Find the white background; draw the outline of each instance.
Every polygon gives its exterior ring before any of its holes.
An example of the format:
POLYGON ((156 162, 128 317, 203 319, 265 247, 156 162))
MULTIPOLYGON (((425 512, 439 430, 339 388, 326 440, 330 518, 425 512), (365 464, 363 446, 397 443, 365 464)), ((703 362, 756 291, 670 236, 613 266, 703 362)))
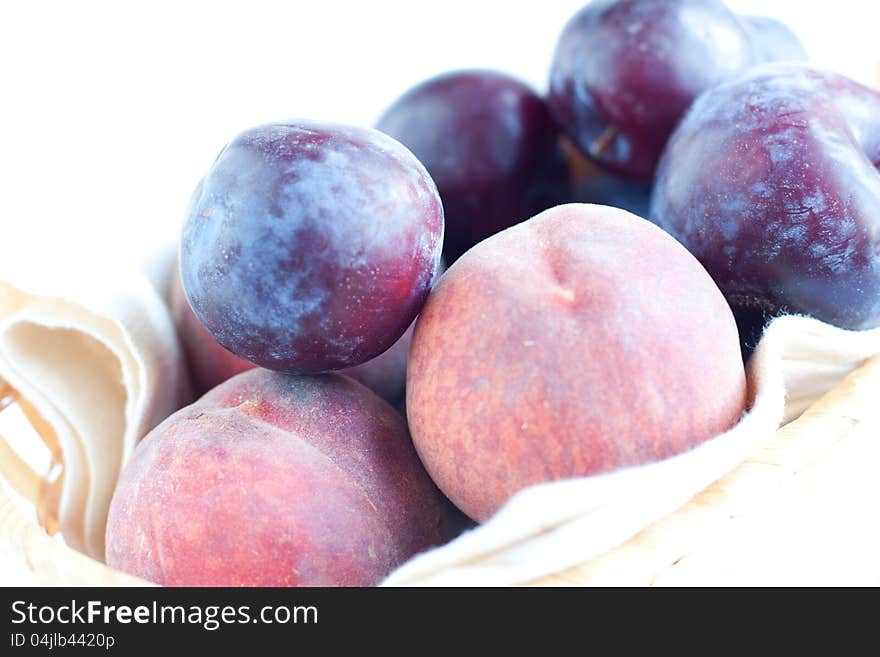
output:
MULTIPOLYGON (((37 251, 39 245, 17 243, 39 226, 37 241, 53 241, 77 249, 78 240, 117 249, 174 239, 189 194, 220 148, 240 130, 263 122, 298 117, 370 124, 392 100, 414 83, 444 70, 466 67, 494 67, 519 76, 543 93, 554 43, 565 21, 584 4, 584 0, 399 2, 392 0, 288 2, 95 2, 81 0, 64 2, 0 2, 0 221, 2 246, 37 251)), ((876 82, 880 57, 875 34, 879 13, 875 1, 730 0, 729 5, 740 12, 773 14, 786 20, 804 40, 816 61, 867 82, 876 82)))

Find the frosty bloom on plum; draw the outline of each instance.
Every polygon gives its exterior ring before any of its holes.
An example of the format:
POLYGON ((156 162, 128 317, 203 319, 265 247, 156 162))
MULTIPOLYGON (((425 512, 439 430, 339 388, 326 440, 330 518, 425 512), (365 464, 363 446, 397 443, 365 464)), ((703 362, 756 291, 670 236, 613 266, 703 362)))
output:
POLYGON ((267 368, 295 373, 335 370, 359 365, 382 353, 404 334, 424 303, 439 266, 443 234, 443 210, 434 184, 422 165, 398 142, 372 129, 304 122, 265 125, 242 133, 223 150, 194 196, 181 241, 181 275, 186 295, 200 321, 219 343, 241 358, 267 368))

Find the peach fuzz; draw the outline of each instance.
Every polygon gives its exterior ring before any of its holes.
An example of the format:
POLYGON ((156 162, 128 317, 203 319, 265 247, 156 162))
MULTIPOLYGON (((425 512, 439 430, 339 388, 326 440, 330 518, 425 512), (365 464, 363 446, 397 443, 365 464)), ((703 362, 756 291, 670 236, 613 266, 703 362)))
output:
POLYGON ((110 566, 159 584, 179 586, 372 586, 410 556, 447 539, 450 505, 428 477, 415 453, 404 420, 386 403, 362 385, 346 377, 333 374, 294 377, 257 369, 233 377, 192 405, 171 416, 144 439, 125 468, 112 501, 107 527, 107 561, 110 566))
POLYGON ((416 449, 432 478, 459 508, 477 521, 485 521, 514 493, 532 484, 571 477, 586 476, 662 459, 683 452, 732 427, 744 412, 747 390, 735 319, 721 292, 697 260, 661 229, 625 211, 598 205, 572 204, 552 208, 473 247, 438 282, 418 320, 411 345, 407 383, 407 413, 416 449))

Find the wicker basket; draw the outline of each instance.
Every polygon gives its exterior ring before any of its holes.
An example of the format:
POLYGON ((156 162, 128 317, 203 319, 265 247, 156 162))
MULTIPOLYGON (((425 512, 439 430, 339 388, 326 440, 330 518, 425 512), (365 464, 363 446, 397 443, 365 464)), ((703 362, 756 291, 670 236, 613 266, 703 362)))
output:
MULTIPOLYGON (((875 400, 880 386, 880 355, 865 363, 796 420, 780 428, 758 453, 672 514, 662 518, 617 548, 567 571, 533 582, 537 585, 784 585, 815 584, 880 585, 880 533, 876 521, 876 504, 880 499, 880 480, 873 471, 880 463, 880 407, 875 400)), ((112 569, 49 537, 32 517, 0 491, 0 560, 19 563, 33 574, 37 582, 53 585, 136 586, 149 584, 112 569)))

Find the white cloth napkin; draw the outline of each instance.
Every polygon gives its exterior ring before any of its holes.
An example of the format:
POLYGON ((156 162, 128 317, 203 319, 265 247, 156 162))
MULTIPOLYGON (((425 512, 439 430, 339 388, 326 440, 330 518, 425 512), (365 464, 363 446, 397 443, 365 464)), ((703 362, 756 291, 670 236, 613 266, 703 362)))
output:
MULTIPOLYGON (((56 242, 48 238, 40 242, 11 240, 0 247, 0 380, 13 387, 37 412, 55 433, 64 460, 58 520, 65 542, 103 562, 105 519, 118 474, 140 437, 188 399, 188 385, 175 331, 162 297, 174 257, 174 247, 134 260, 56 242)), ((35 432, 31 440, 42 443, 35 432)))
POLYGON ((880 329, 860 332, 845 331, 805 317, 789 316, 777 319, 769 326, 749 364, 751 409, 733 429, 684 454, 660 462, 588 478, 580 478, 534 486, 515 495, 492 519, 444 546, 417 556, 391 574, 383 584, 392 586, 501 586, 521 584, 562 571, 614 548, 655 521, 677 509, 758 450, 780 425, 798 417, 804 410, 866 360, 880 351, 880 329))

